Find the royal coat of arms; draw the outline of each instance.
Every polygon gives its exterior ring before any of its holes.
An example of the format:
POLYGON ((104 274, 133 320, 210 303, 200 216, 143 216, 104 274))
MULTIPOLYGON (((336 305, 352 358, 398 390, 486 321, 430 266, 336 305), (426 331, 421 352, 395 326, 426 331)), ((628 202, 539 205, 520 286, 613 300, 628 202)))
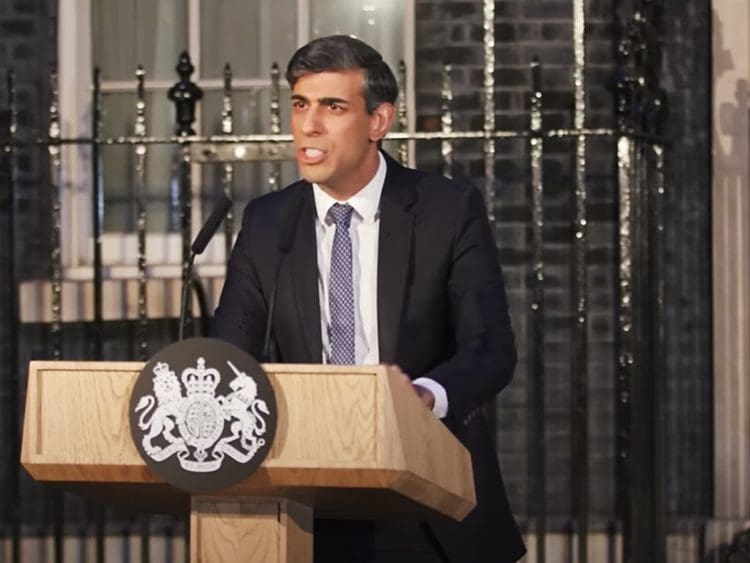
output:
POLYGON ((227 456, 240 464, 248 463, 266 443, 267 418, 270 414, 267 402, 258 397, 258 386, 255 380, 228 360, 223 360, 234 376, 229 382, 230 392, 225 395, 217 395, 217 388, 221 380, 219 369, 207 366, 204 357, 198 357, 195 366, 183 369, 179 378, 167 362, 159 361, 152 368, 153 393, 137 398, 135 412, 138 427, 143 433, 141 445, 146 456, 159 463, 175 455, 183 470, 194 473, 209 473, 219 470, 227 456))

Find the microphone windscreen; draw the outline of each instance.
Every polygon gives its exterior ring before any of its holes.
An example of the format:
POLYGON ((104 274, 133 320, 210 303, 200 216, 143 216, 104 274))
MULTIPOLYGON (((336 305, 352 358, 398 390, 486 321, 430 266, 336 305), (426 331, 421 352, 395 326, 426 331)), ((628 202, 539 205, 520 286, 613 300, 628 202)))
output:
POLYGON ((216 203, 213 210, 196 237, 191 247, 192 252, 197 255, 202 253, 210 240, 218 228, 218 227, 228 212, 232 204, 231 200, 222 194, 221 198, 216 203))

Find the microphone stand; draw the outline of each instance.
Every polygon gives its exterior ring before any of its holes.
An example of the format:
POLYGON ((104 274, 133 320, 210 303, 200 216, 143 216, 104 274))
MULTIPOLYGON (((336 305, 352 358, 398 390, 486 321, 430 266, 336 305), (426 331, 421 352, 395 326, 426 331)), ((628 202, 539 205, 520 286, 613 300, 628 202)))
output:
POLYGON ((277 290, 281 268, 291 249, 304 204, 304 200, 300 198, 290 211, 282 230, 279 243, 279 260, 277 264, 273 284, 270 295, 264 337, 264 342, 262 352, 263 361, 268 362, 273 362, 277 359, 271 356, 271 335, 276 303, 277 290))
POLYGON ((182 342, 184 334, 184 328, 186 323, 188 298, 193 281, 193 269, 195 258, 204 251, 208 243, 231 207, 232 202, 224 195, 222 195, 198 234, 195 238, 192 244, 189 259, 184 270, 181 299, 180 311, 178 340, 182 342))
POLYGON ((192 285, 193 278, 193 274, 192 272, 196 253, 191 251, 191 252, 185 271, 182 286, 180 310, 179 327, 178 342, 183 340, 185 324, 186 324, 188 296, 192 285))

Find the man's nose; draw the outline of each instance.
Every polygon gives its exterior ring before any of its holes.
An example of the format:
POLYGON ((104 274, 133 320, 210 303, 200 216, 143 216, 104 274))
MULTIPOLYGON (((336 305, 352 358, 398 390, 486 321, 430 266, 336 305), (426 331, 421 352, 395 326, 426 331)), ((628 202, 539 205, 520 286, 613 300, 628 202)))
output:
POLYGON ((323 130, 323 126, 320 109, 319 107, 310 107, 303 117, 302 128, 303 133, 307 135, 313 135, 321 133, 323 130))

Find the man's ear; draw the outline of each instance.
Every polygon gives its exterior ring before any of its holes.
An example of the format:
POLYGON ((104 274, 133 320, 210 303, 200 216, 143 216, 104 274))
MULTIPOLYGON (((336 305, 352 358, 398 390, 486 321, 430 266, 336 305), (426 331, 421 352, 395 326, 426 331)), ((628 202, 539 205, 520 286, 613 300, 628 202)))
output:
POLYGON ((380 141, 388 132, 394 119, 395 113, 395 107, 389 103, 382 103, 376 107, 370 116, 370 140, 374 142, 380 141))

